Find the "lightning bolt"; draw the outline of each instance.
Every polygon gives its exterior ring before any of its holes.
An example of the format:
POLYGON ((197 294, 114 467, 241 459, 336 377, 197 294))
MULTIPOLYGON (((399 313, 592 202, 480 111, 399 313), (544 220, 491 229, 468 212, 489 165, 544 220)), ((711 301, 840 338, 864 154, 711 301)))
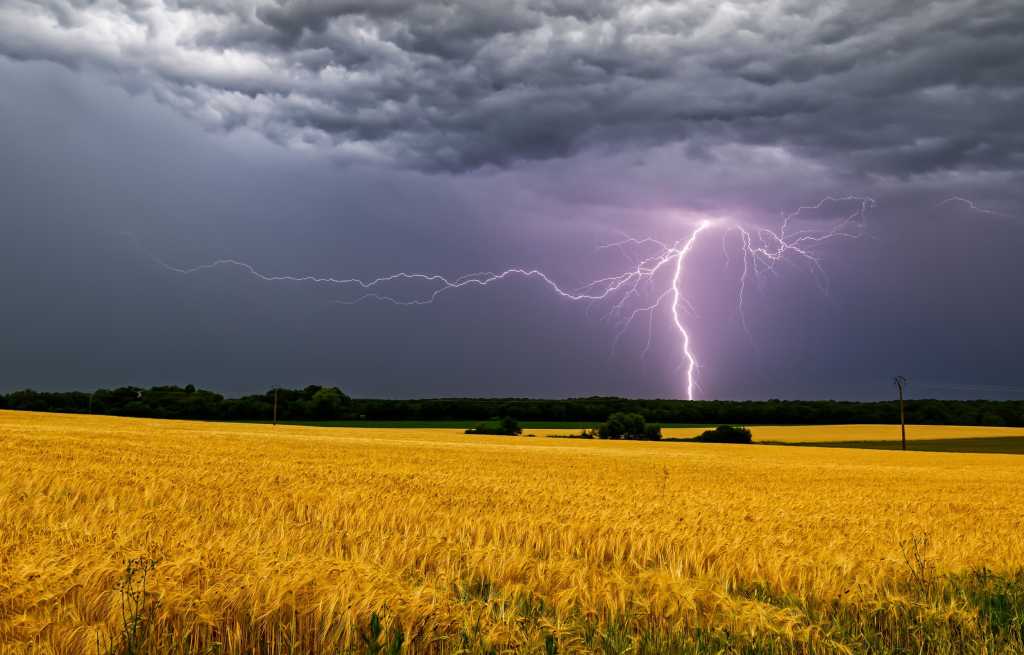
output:
POLYGON ((1006 218, 1013 218, 1013 216, 1008 214, 991 209, 978 206, 975 202, 967 198, 959 196, 952 196, 936 203, 935 207, 943 206, 952 203, 959 203, 967 206, 970 210, 981 213, 1006 218))
POLYGON ((690 346, 690 337, 679 316, 679 305, 682 297, 680 289, 684 262, 687 255, 692 249, 699 235, 710 226, 710 221, 705 220, 700 223, 683 246, 674 256, 675 262, 675 272, 672 281, 673 302, 671 306, 673 321, 682 338, 682 351, 687 363, 686 380, 687 399, 692 400, 694 396, 695 375, 697 367, 697 362, 690 346))
MULTIPOLYGON (((731 227, 739 236, 742 266, 739 284, 737 310, 741 324, 748 337, 752 338, 744 308, 748 288, 753 281, 762 289, 768 275, 776 273, 777 265, 787 261, 800 261, 810 270, 823 294, 828 294, 828 277, 822 265, 820 256, 815 253, 815 249, 830 241, 840 239, 855 239, 861 236, 867 213, 877 205, 877 200, 867 196, 850 195, 839 197, 827 196, 814 205, 801 206, 794 211, 782 216, 780 228, 777 232, 764 227, 750 228, 738 224, 731 227), (805 213, 822 209, 828 204, 852 204, 854 209, 826 230, 801 229, 793 232, 791 227, 805 213)), ((723 251, 727 252, 723 243, 723 251)))
POLYGON ((648 317, 648 338, 643 354, 651 347, 654 313, 668 303, 672 326, 679 335, 686 399, 694 399, 698 388, 697 375, 700 368, 684 313, 695 314, 684 294, 687 260, 702 236, 716 228, 722 231, 722 248, 728 264, 730 260, 726 239, 729 234, 737 234, 742 267, 738 282, 737 310, 744 330, 750 334, 744 307, 745 298, 753 284, 763 287, 767 276, 784 262, 801 262, 808 268, 827 293, 827 279, 816 249, 831 240, 858 238, 866 212, 875 206, 875 200, 862 196, 829 197, 813 205, 804 206, 782 216, 779 230, 748 226, 726 219, 700 220, 686 238, 670 243, 649 237, 624 239, 599 248, 614 248, 632 255, 630 267, 620 273, 596 279, 574 289, 564 288, 543 271, 533 268, 511 268, 498 272, 478 272, 451 278, 435 273, 399 272, 371 279, 265 274, 249 263, 235 259, 221 259, 189 268, 174 266, 152 255, 151 259, 163 268, 180 275, 191 275, 226 267, 237 268, 262 281, 353 288, 359 295, 333 302, 349 305, 370 301, 386 302, 399 306, 429 305, 444 294, 470 287, 486 287, 512 278, 535 279, 565 301, 606 305, 606 319, 618 325, 617 341, 640 316, 648 317), (853 203, 855 209, 826 229, 796 228, 805 215, 831 205, 853 203), (407 291, 401 296, 388 291, 392 287, 415 283, 419 291, 407 291))

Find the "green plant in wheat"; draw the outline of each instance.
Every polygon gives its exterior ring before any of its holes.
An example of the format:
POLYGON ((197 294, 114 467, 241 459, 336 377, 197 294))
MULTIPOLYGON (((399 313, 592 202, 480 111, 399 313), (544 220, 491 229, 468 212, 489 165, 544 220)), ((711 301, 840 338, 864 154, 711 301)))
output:
POLYGON ((98 647, 97 652, 105 652, 109 655, 137 655, 145 650, 151 639, 159 601, 147 594, 147 585, 149 577, 158 563, 158 559, 147 557, 137 557, 126 560, 124 574, 117 586, 121 607, 121 620, 118 633, 105 648, 98 647))

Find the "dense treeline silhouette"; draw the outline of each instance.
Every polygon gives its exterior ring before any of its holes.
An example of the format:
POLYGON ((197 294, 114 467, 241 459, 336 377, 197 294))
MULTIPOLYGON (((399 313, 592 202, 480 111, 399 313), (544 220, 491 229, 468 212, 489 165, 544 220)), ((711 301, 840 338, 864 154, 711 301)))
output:
MULTIPOLYGON (((650 422, 665 424, 784 424, 889 423, 898 422, 896 402, 796 401, 713 401, 639 400, 610 397, 590 397, 555 400, 514 398, 455 398, 400 400, 351 398, 338 389, 313 385, 300 390, 278 389, 278 419, 285 421, 370 420, 446 420, 479 421, 507 415, 521 421, 549 421, 602 422, 615 412, 640 413, 650 422)), ((165 386, 143 389, 131 387, 98 390, 93 393, 19 391, 0 396, 0 408, 41 411, 91 413, 142 417, 223 420, 271 420, 274 392, 231 399, 190 385, 185 387, 165 386)), ((911 423, 1010 426, 1024 426, 1024 401, 998 401, 908 400, 907 421, 911 423)))

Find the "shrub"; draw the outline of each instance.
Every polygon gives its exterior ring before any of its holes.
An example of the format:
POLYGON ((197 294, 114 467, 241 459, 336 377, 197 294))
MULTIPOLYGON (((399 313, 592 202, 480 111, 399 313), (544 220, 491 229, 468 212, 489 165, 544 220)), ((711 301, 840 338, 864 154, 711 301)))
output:
POLYGON ((476 427, 465 430, 466 434, 504 435, 509 436, 519 435, 522 431, 518 423, 514 418, 506 416, 501 419, 498 425, 483 423, 478 424, 476 427))
POLYGON ((662 437, 661 426, 657 424, 651 424, 647 423, 649 424, 645 424, 644 433, 645 439, 650 440, 660 440, 662 437))
POLYGON ((608 417, 608 421, 600 425, 597 431, 599 438, 606 439, 654 440, 661 440, 661 429, 658 425, 646 423, 643 415, 636 413, 627 413, 617 412, 608 417))
POLYGON ((698 441, 712 443, 727 443, 748 444, 752 443, 752 436, 751 432, 748 428, 740 426, 721 425, 714 429, 705 431, 695 439, 698 441))

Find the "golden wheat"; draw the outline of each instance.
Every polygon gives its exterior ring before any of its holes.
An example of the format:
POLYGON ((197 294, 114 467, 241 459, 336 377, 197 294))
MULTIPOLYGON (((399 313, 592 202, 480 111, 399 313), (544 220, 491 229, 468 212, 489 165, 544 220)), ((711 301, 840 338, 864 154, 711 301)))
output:
POLYGON ((961 604, 937 599, 926 606, 913 599, 907 546, 939 575, 981 566, 1007 573, 1024 567, 1024 505, 1019 498, 1024 459, 1013 456, 470 436, 442 429, 356 429, 226 424, 0 412, 0 649, 7 652, 78 653, 109 649, 123 629, 125 560, 142 556, 158 562, 146 576, 149 631, 161 640, 152 652, 329 652, 370 650, 399 633, 403 652, 489 650, 588 651, 599 629, 606 648, 614 650, 613 623, 630 639, 645 631, 676 635, 701 630, 756 637, 779 637, 793 648, 848 653, 850 646, 806 609, 810 601, 871 610, 873 626, 904 605, 928 620, 971 627, 978 617, 961 604))
MULTIPOLYGON (((845 424, 841 425, 754 426, 750 427, 754 441, 761 442, 796 443, 862 441, 895 441, 901 438, 900 425, 845 424)), ((914 440, 959 439, 993 437, 1024 436, 1024 427, 965 426, 943 425, 907 425, 907 439, 914 440)), ((698 436, 708 428, 701 427, 666 427, 661 431, 666 438, 690 438, 698 436)), ((581 430, 568 428, 554 429, 540 428, 531 431, 543 436, 553 436, 579 434, 581 430)))
MULTIPOLYGON (((859 424, 855 425, 756 426, 751 428, 754 440, 764 442, 768 441, 797 443, 803 442, 854 441, 883 441, 900 439, 900 425, 867 425, 859 424)), ((914 440, 958 439, 988 437, 1024 436, 1024 428, 1012 427, 958 426, 948 425, 907 425, 907 439, 914 440)), ((675 429, 667 429, 666 434, 674 437, 675 429)))

